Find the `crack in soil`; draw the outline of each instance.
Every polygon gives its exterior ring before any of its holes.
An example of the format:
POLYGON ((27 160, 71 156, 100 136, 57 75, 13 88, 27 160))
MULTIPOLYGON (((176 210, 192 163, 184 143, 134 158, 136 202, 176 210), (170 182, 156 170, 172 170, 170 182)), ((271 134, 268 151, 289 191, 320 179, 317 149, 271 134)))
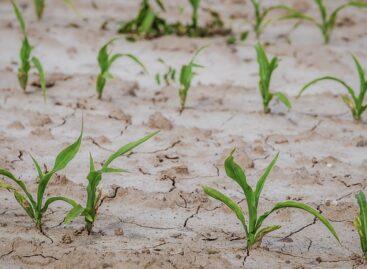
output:
POLYGON ((8 252, 1 255, 0 256, 0 260, 9 255, 13 253, 14 251, 14 241, 11 246, 11 250, 8 252))
MULTIPOLYGON (((290 233, 284 237, 279 240, 282 241, 290 237, 295 234, 296 234, 313 225, 316 224, 317 220, 317 219, 318 218, 314 217, 313 221, 310 223, 303 226, 295 231, 294 231, 290 233)), ((316 209, 320 212, 321 215, 322 211, 320 209, 321 205, 318 205, 316 209)))
POLYGON ((112 199, 116 198, 118 191, 121 187, 119 186, 115 186, 117 187, 113 187, 112 190, 112 195, 106 195, 102 197, 99 203, 97 208, 100 208, 106 199, 112 199))
POLYGON ((340 179, 336 177, 335 179, 339 182, 343 184, 344 186, 348 188, 352 187, 357 186, 363 187, 363 184, 361 182, 350 184, 349 184, 341 179, 340 179))
POLYGON ((189 220, 194 217, 198 214, 201 207, 201 203, 197 208, 194 214, 193 214, 187 218, 186 219, 183 225, 184 229, 187 225, 189 220))
POLYGON ((156 229, 159 230, 169 230, 180 229, 177 227, 157 227, 145 225, 137 223, 133 221, 122 221, 122 223, 126 224, 130 224, 135 225, 142 228, 156 229))
POLYGON ((12 164, 19 161, 23 161, 23 154, 24 154, 22 150, 20 150, 19 149, 18 154, 17 158, 19 159, 13 160, 11 161, 11 165, 12 164))
POLYGON ((53 256, 48 256, 44 255, 41 253, 37 254, 27 255, 20 256, 18 257, 25 258, 38 257, 42 257, 44 259, 48 259, 59 260, 59 259, 53 256))

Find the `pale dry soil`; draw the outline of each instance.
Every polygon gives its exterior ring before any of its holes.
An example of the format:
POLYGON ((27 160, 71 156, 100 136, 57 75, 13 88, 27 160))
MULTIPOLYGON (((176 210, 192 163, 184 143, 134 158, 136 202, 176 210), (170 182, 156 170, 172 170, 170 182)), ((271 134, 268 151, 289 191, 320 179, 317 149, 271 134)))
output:
MULTIPOLYGON (((128 155, 116 161, 116 166, 128 169, 129 173, 105 176, 101 188, 106 196, 93 235, 76 232, 84 225, 81 217, 67 227, 61 223, 67 208, 64 204, 55 204, 45 217, 45 235, 39 233, 13 198, 11 193, 0 191, 0 268, 358 268, 364 267, 353 221, 358 210, 354 195, 366 187, 367 158, 366 121, 355 123, 339 96, 344 90, 332 83, 321 83, 300 99, 294 98, 301 86, 313 77, 329 74, 340 76, 357 88, 359 82, 350 55, 352 51, 366 67, 367 19, 365 12, 353 10, 343 12, 329 46, 323 46, 320 34, 312 25, 304 24, 293 31, 291 22, 277 23, 266 30, 262 38, 270 54, 281 57, 280 67, 274 74, 272 89, 286 91, 295 105, 289 113, 280 103, 272 102, 272 114, 263 115, 257 85, 257 66, 253 46, 256 42, 252 34, 244 44, 228 46, 225 38, 197 39, 166 37, 155 40, 130 43, 122 38, 112 46, 113 51, 135 53, 146 65, 150 73, 144 74, 131 62, 123 59, 113 67, 114 80, 107 83, 103 100, 97 100, 94 91, 97 71, 96 54, 100 46, 115 34, 119 21, 130 18, 136 13, 138 1, 85 1, 76 1, 78 9, 89 19, 82 21, 59 1, 47 1, 44 20, 36 21, 32 7, 25 1, 21 1, 27 21, 30 41, 35 45, 34 53, 44 62, 48 83, 48 100, 44 104, 40 89, 31 85, 25 94, 19 88, 16 78, 18 51, 21 37, 10 4, 6 1, 0 2, 0 166, 10 170, 28 183, 33 192, 36 188, 36 174, 31 164, 30 153, 49 168, 59 150, 78 137, 84 117, 84 137, 80 152, 67 169, 61 172, 50 184, 47 195, 62 194, 84 203, 89 151, 97 162, 103 162, 113 150, 154 130, 161 129, 160 134, 128 155), (330 219, 341 239, 341 246, 323 226, 306 213, 295 210, 283 210, 268 219, 268 223, 283 225, 281 229, 264 238, 262 245, 245 258, 245 244, 244 233, 234 215, 225 207, 204 195, 200 187, 205 184, 220 189, 235 199, 245 208, 246 202, 238 186, 224 175, 223 160, 235 146, 237 161, 246 168, 249 180, 253 185, 276 153, 280 151, 280 158, 264 189, 260 205, 261 211, 269 209, 276 202, 290 199, 307 203, 316 208, 330 219), (211 43, 198 60, 206 69, 200 70, 189 95, 187 109, 181 116, 178 112, 177 86, 157 87, 153 74, 165 71, 156 59, 161 58, 176 68, 187 61, 196 48, 211 43), (107 21, 105 29, 99 27, 107 21)), ((220 11, 226 22, 238 32, 249 29, 252 9, 244 0, 203 1, 203 6, 220 11)), ((188 18, 189 7, 182 16, 178 11, 181 0, 167 3, 171 15, 164 15, 171 21, 188 18)), ((311 1, 295 2, 312 13, 317 12, 311 1)), ((37 77, 32 73, 30 82, 37 82, 37 77)), ((333 6, 343 1, 327 1, 333 6)))

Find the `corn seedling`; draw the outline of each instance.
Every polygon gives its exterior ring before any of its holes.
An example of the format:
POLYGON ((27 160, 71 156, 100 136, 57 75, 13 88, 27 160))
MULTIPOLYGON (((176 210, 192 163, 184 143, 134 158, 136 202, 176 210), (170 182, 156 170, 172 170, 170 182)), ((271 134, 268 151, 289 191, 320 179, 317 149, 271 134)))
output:
POLYGON ((286 95, 281 92, 277 92, 273 93, 270 90, 270 84, 272 75, 274 71, 278 66, 278 59, 276 56, 269 61, 265 51, 261 45, 258 43, 255 47, 257 54, 257 59, 259 66, 259 87, 263 103, 263 107, 265 114, 270 112, 269 104, 275 96, 281 102, 289 109, 291 108, 291 104, 289 100, 286 95))
MULTIPOLYGON (((148 0, 143 0, 142 2, 137 16, 132 20, 123 24, 119 30, 119 33, 124 34, 128 34, 127 39, 133 41, 134 41, 140 38, 150 39, 159 37, 165 35, 175 34, 180 36, 201 37, 220 35, 226 35, 231 33, 231 30, 225 29, 224 24, 220 17, 219 13, 208 9, 204 9, 211 15, 212 21, 210 22, 204 27, 199 27, 199 13, 201 0, 189 0, 189 4, 191 5, 192 9, 191 23, 189 25, 185 25, 179 22, 172 24, 168 23, 165 19, 159 17, 148 0)), ((155 0, 155 2, 161 11, 165 12, 165 8, 163 4, 160 0, 155 0)))
POLYGON ((110 69, 112 65, 117 59, 125 57, 129 58, 142 67, 144 71, 146 71, 145 67, 142 63, 138 58, 131 54, 122 54, 118 53, 116 54, 112 54, 112 55, 108 53, 108 48, 110 44, 114 42, 117 39, 115 38, 113 39, 112 39, 103 46, 99 51, 97 60, 100 68, 100 72, 97 78, 96 89, 98 97, 98 99, 101 99, 105 86, 107 80, 113 78, 112 74, 110 73, 110 69))
POLYGON ((90 169, 89 173, 87 177, 88 181, 88 184, 86 189, 87 193, 87 200, 86 205, 83 211, 79 211, 72 216, 75 218, 80 214, 85 216, 85 221, 86 223, 85 228, 89 235, 92 231, 95 220, 96 221, 98 210, 102 202, 101 192, 98 188, 99 184, 101 183, 103 174, 114 173, 118 173, 127 172, 126 170, 118 168, 112 167, 110 165, 114 160, 130 152, 135 148, 141 144, 145 142, 158 133, 158 131, 150 134, 136 141, 126 144, 111 155, 109 157, 103 164, 99 170, 96 169, 92 155, 90 155, 90 169))
POLYGON ((331 76, 327 76, 315 79, 308 83, 303 87, 298 95, 299 98, 304 91, 317 82, 325 80, 329 80, 337 82, 343 86, 347 91, 349 95, 343 95, 342 98, 345 104, 348 106, 352 113, 354 119, 358 121, 360 120, 367 107, 364 101, 367 90, 367 83, 365 75, 365 72, 357 58, 354 55, 353 57, 359 77, 360 81, 360 87, 359 94, 356 94, 356 91, 345 82, 342 80, 331 76))
POLYGON ((156 83, 160 86, 162 84, 162 80, 164 81, 166 86, 168 86, 175 82, 176 80, 176 69, 171 66, 167 65, 165 61, 162 59, 158 59, 158 61, 166 67, 166 71, 163 74, 157 73, 155 76, 156 83))
POLYGON ((354 222, 354 224, 356 228, 360 238, 361 249, 362 249, 364 256, 367 260, 367 204, 365 195, 361 190, 356 196, 360 211, 354 222))
POLYGON ((227 38, 227 44, 229 45, 233 45, 237 43, 238 41, 238 40, 242 42, 245 42, 247 40, 249 32, 247 31, 245 31, 240 34, 239 38, 234 35, 232 35, 227 38))
POLYGON ((21 87, 25 92, 27 87, 28 81, 29 73, 33 64, 38 73, 39 79, 40 79, 40 83, 44 98, 46 101, 46 87, 45 74, 42 65, 40 61, 37 57, 31 55, 33 47, 30 44, 26 32, 26 24, 21 12, 16 3, 12 0, 13 9, 20 26, 21 31, 23 35, 23 39, 22 44, 20 51, 20 65, 18 69, 18 80, 21 87))
MULTIPOLYGON (((44 10, 45 6, 45 0, 33 0, 35 8, 36 15, 39 20, 43 17, 44 10)), ((67 6, 73 10, 79 15, 78 11, 75 8, 71 0, 63 0, 63 1, 67 6)))
POLYGON ((66 216, 64 220, 65 223, 69 223, 74 217, 83 213, 83 207, 73 200, 62 196, 49 197, 45 201, 45 192, 49 183, 54 175, 58 172, 64 169, 75 156, 79 150, 82 138, 82 132, 75 142, 67 147, 58 154, 55 160, 54 165, 51 171, 42 171, 40 164, 32 157, 33 162, 38 175, 38 182, 37 195, 35 197, 29 192, 25 182, 15 176, 6 169, 0 168, 0 174, 15 184, 19 189, 16 188, 2 180, 0 180, 0 188, 5 189, 13 193, 16 200, 34 222, 37 228, 42 232, 42 221, 44 213, 45 213, 50 205, 55 202, 60 201, 64 202, 72 206, 72 208, 66 216))
MULTIPOLYGON (((172 32, 171 26, 163 19, 159 17, 150 4, 149 0, 142 0, 140 8, 137 17, 130 21, 123 24, 120 28, 118 32, 122 34, 131 34, 127 39, 134 40, 140 38, 149 38, 147 39, 158 37, 162 35, 171 34, 172 32)), ((161 11, 165 11, 165 8, 163 4, 160 0, 155 0, 155 2, 159 7, 161 11)))
POLYGON ((193 29, 197 29, 198 27, 199 13, 199 9, 201 1, 202 0, 189 0, 190 3, 193 10, 192 15, 192 22, 191 26, 193 29))
POLYGON ((179 77, 180 85, 179 91, 180 105, 180 113, 184 112, 187 96, 187 95, 191 87, 191 84, 194 77, 196 75, 195 70, 197 68, 202 68, 204 67, 196 63, 195 62, 196 58, 200 52, 206 48, 208 46, 204 46, 197 50, 189 63, 182 66, 180 72, 180 79, 179 77))
MULTIPOLYGON (((267 19, 268 15, 273 11, 277 10, 284 11, 288 14, 296 14, 300 13, 296 10, 290 7, 285 5, 281 5, 271 6, 267 8, 262 8, 260 0, 251 0, 255 13, 255 20, 253 26, 256 36, 259 39, 265 27, 269 24, 270 24, 271 20, 267 19)), ((277 19, 284 19, 287 17, 285 16, 281 17, 277 19)))
POLYGON ((330 38, 336 24, 337 18, 340 12, 346 8, 350 7, 363 8, 367 8, 367 3, 360 1, 349 1, 346 3, 341 5, 334 10, 329 14, 329 13, 325 5, 323 0, 314 0, 319 10, 321 18, 321 23, 315 18, 297 11, 293 12, 283 17, 283 19, 298 19, 310 22, 317 26, 320 30, 323 36, 324 42, 326 44, 330 42, 330 38))
POLYGON ((255 190, 249 185, 244 171, 233 159, 233 150, 229 157, 225 161, 225 169, 227 176, 234 180, 238 184, 239 184, 246 198, 248 210, 248 222, 246 222, 245 215, 239 205, 233 200, 219 191, 209 187, 202 187, 205 193, 215 199, 223 203, 232 210, 240 221, 245 231, 247 242, 247 253, 256 245, 260 245, 263 237, 269 233, 282 228, 278 225, 273 225, 262 228, 263 223, 268 216, 277 211, 284 208, 295 208, 303 210, 311 214, 322 222, 335 238, 339 241, 339 239, 334 229, 327 219, 316 210, 308 205, 294 201, 286 201, 277 203, 272 209, 259 216, 258 213, 259 202, 260 196, 266 181, 278 158, 278 155, 274 158, 258 181, 255 190))
POLYGON ((218 35, 227 35, 231 33, 231 30, 224 28, 224 23, 221 18, 219 13, 210 9, 204 9, 202 10, 210 14, 211 20, 207 22, 205 26, 199 26, 199 15, 201 0, 188 0, 192 8, 191 24, 184 26, 179 23, 174 24, 173 26, 176 31, 178 35, 187 35, 191 37, 206 37, 218 35))

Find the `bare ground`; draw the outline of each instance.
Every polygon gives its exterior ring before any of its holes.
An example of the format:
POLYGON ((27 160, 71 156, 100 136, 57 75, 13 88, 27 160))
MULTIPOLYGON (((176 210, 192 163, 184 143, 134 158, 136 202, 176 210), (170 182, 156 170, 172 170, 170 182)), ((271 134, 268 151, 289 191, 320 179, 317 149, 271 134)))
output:
MULTIPOLYGON (((69 226, 60 224, 67 209, 61 204, 51 209, 45 219, 46 235, 38 233, 10 193, 0 191, 0 267, 7 268, 363 268, 358 236, 352 224, 358 210, 354 194, 366 187, 367 158, 366 122, 355 123, 339 96, 341 89, 333 84, 320 84, 301 99, 294 98, 301 86, 316 76, 332 74, 342 77, 357 87, 359 82, 349 53, 352 52, 367 64, 366 48, 367 43, 366 12, 351 10, 343 12, 330 45, 324 46, 319 32, 310 25, 304 24, 294 31, 290 23, 278 23, 266 30, 263 36, 268 52, 281 58, 280 66, 275 75, 271 88, 287 92, 295 106, 289 113, 275 101, 270 115, 263 115, 257 87, 257 66, 253 47, 255 41, 252 35, 244 45, 228 46, 225 38, 197 39, 170 37, 132 43, 120 40, 113 47, 114 51, 136 53, 146 64, 150 73, 144 76, 135 65, 124 59, 113 68, 116 79, 108 82, 103 101, 95 98, 96 54, 100 46, 116 33, 118 20, 130 18, 136 11, 136 1, 96 1, 98 9, 88 1, 77 1, 77 8, 90 19, 82 21, 60 3, 47 3, 44 20, 36 22, 31 6, 25 8, 31 42, 36 45, 35 53, 44 63, 50 88, 48 102, 44 103, 39 89, 31 86, 25 95, 17 85, 16 75, 20 37, 10 4, 5 1, 0 2, 1 57, 0 62, 0 164, 26 180, 34 192, 36 176, 29 156, 30 152, 49 167, 59 150, 78 136, 83 114, 85 130, 81 151, 68 168, 55 178, 48 190, 48 194, 63 194, 82 202, 85 198, 86 175, 88 171, 88 155, 91 151, 96 161, 102 162, 113 150, 156 129, 163 129, 159 135, 116 163, 131 173, 106 176, 102 184, 103 192, 110 197, 104 201, 92 236, 77 232, 84 224, 80 218, 69 226), (263 191, 261 210, 269 209, 276 202, 289 199, 305 202, 318 209, 330 219, 341 238, 340 246, 321 224, 305 213, 293 210, 283 210, 268 220, 283 227, 264 239, 263 244, 246 258, 244 234, 237 220, 227 209, 203 194, 201 185, 209 185, 221 189, 245 206, 242 194, 234 183, 224 175, 223 160, 233 147, 237 148, 236 158, 246 169, 249 179, 253 184, 274 155, 280 151, 280 158, 263 191), (177 88, 173 86, 160 88, 154 82, 154 74, 162 69, 156 60, 161 57, 174 66, 185 63, 195 49, 204 44, 212 44, 198 59, 206 67, 197 78, 188 98, 188 108, 181 116, 178 112, 177 88), (109 22, 106 30, 99 30, 105 20, 109 22)), ((252 17, 249 2, 232 0, 222 1, 204 1, 204 6, 221 11, 226 21, 238 31, 251 27, 244 20, 252 17)), ((168 3, 171 21, 179 18, 176 0, 168 3)), ((315 7, 306 5, 310 12, 316 12, 315 7)))

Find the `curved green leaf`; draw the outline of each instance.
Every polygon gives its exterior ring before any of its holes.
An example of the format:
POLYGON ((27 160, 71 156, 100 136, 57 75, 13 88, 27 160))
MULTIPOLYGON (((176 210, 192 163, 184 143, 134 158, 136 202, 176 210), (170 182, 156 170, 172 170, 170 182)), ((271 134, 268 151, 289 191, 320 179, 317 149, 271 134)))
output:
POLYGON ((278 210, 285 208, 297 208, 305 211, 311 214, 322 222, 331 233, 337 240, 340 243, 339 237, 333 227, 327 219, 315 209, 305 204, 294 201, 286 201, 284 202, 280 202, 276 204, 272 210, 265 213, 261 216, 259 218, 256 225, 257 228, 260 228, 264 220, 272 213, 278 210))
POLYGON ((26 186, 24 182, 17 178, 10 172, 4 169, 0 168, 0 175, 2 175, 10 179, 16 183, 22 190, 26 195, 33 207, 37 206, 32 196, 28 191, 26 186))
POLYGON ((364 252, 366 252, 367 248, 367 244, 366 240, 367 236, 367 204, 365 195, 361 190, 356 196, 357 201, 360 209, 359 215, 355 221, 355 225, 360 236, 361 241, 361 245, 364 252))
POLYGON ((291 109, 292 107, 292 105, 290 101, 286 95, 280 92, 275 92, 274 95, 275 96, 279 99, 279 101, 283 103, 288 109, 291 109))
POLYGON ((67 147, 59 153, 55 160, 55 162, 52 170, 54 173, 59 171, 65 168, 68 164, 75 156, 79 150, 81 144, 83 133, 83 128, 82 126, 81 132, 77 140, 72 144, 67 147))
POLYGON ((136 141, 129 143, 126 145, 122 147, 114 153, 107 159, 103 165, 102 170, 108 168, 109 164, 117 158, 121 156, 130 151, 141 144, 145 142, 160 132, 158 131, 151 133, 144 137, 136 141))
POLYGON ((281 226, 277 225, 273 225, 275 226, 270 226, 260 229, 257 233, 255 237, 254 243, 255 242, 261 242, 263 238, 266 234, 270 233, 281 228, 281 226))
POLYGON ((204 186, 203 189, 206 194, 215 199, 223 203, 235 213, 237 217, 240 221, 244 228, 247 236, 248 232, 246 224, 245 217, 241 209, 236 202, 235 202, 230 198, 224 194, 212 188, 204 186))
POLYGON ((266 180, 274 166, 279 156, 279 153, 278 153, 267 167, 265 171, 258 181, 256 186, 255 195, 255 204, 257 208, 259 200, 261 193, 261 192, 266 181, 266 180))
POLYGON ((33 65, 34 65, 38 72, 40 83, 43 94, 43 95, 45 102, 47 98, 46 85, 46 80, 44 70, 41 63, 37 57, 32 57, 31 62, 32 60, 33 65))
POLYGON ((17 18, 18 21, 20 25, 21 30, 24 36, 26 36, 26 25, 22 14, 20 10, 15 1, 12 0, 11 2, 13 7, 13 9, 17 18))
POLYGON ((306 84, 301 90, 297 96, 298 99, 303 93, 306 89, 320 81, 326 80, 330 80, 335 81, 339 83, 345 87, 355 102, 357 101, 354 90, 347 84, 343 81, 337 78, 329 76, 325 76, 325 77, 318 78, 306 84))

